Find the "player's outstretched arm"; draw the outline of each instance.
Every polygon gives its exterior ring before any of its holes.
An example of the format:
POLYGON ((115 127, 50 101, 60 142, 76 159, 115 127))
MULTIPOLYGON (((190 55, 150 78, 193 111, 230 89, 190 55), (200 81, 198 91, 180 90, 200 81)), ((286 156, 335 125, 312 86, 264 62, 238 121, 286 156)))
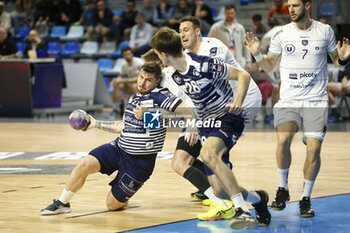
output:
POLYGON ((113 133, 120 133, 124 126, 124 125, 123 121, 101 121, 97 120, 93 117, 90 115, 89 114, 90 119, 90 123, 87 129, 85 130, 91 130, 89 129, 96 128, 105 131, 113 133))
POLYGON ((252 55, 254 56, 255 60, 258 64, 264 71, 268 73, 269 72, 273 69, 276 64, 278 60, 279 56, 274 56, 269 54, 265 55, 261 54, 260 49, 260 41, 256 36, 255 34, 251 32, 247 32, 245 38, 245 43, 249 50, 252 55))

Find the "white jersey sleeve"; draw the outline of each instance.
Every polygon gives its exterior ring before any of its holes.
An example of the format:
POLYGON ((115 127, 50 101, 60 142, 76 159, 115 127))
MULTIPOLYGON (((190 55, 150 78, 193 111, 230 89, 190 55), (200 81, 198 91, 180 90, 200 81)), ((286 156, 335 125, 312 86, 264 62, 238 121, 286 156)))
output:
POLYGON ((179 98, 189 106, 193 107, 194 105, 190 97, 187 96, 182 90, 173 80, 171 76, 175 72, 174 68, 169 66, 170 67, 163 68, 162 71, 162 80, 160 86, 168 89, 171 93, 179 98))
MULTIPOLYGON (((200 47, 197 54, 199 55, 218 58, 224 62, 229 64, 237 69, 243 69, 234 57, 232 53, 224 43, 217 39, 213 38, 203 37, 200 47)), ((242 107, 248 107, 254 105, 255 107, 255 102, 261 102, 261 93, 258 87, 255 82, 251 80, 246 96, 245 100, 242 107)), ((229 80, 229 84, 231 87, 234 93, 236 93, 237 87, 237 80, 229 80)))
MULTIPOLYGON (((200 47, 197 53, 199 55, 218 58, 227 63, 235 67, 235 68, 242 69, 242 68, 239 64, 235 59, 233 55, 225 44, 219 40, 215 38, 202 37, 202 41, 200 47)), ((186 52, 188 52, 187 49, 186 52)))

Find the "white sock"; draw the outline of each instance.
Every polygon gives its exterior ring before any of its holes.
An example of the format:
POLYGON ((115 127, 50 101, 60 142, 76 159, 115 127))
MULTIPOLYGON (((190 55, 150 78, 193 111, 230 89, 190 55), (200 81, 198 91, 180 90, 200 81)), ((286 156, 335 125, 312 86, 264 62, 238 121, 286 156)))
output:
POLYGON ((279 187, 282 187, 286 189, 284 190, 289 190, 288 187, 288 182, 289 168, 285 169, 278 169, 279 179, 279 187))
POLYGON ((248 212, 249 212, 249 210, 245 201, 243 197, 242 193, 238 193, 238 194, 231 196, 230 198, 234 204, 235 208, 240 208, 238 207, 242 208, 243 211, 248 212))
POLYGON ((213 190, 210 186, 204 193, 213 203, 218 203, 224 206, 229 207, 225 201, 223 201, 225 200, 218 197, 214 194, 213 190))
POLYGON ((312 181, 304 179, 303 192, 301 198, 302 199, 304 197, 311 197, 311 195, 315 181, 312 181))
POLYGON ((75 193, 69 190, 65 187, 62 192, 60 198, 58 200, 62 202, 63 204, 67 204, 72 198, 75 193))
POLYGON ((259 203, 261 200, 261 199, 257 192, 255 191, 248 191, 248 194, 245 200, 245 201, 250 203, 253 204, 259 203))

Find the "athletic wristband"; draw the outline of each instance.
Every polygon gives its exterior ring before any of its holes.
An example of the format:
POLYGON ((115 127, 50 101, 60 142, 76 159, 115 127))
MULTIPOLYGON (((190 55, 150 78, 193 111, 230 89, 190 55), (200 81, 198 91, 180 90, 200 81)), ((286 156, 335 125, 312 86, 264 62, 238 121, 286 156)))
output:
POLYGON ((343 66, 347 65, 348 61, 349 60, 344 61, 339 58, 338 59, 338 63, 343 66))
POLYGON ((256 56, 254 56, 254 57, 257 63, 258 62, 259 62, 263 60, 264 58, 264 56, 260 53, 256 56))

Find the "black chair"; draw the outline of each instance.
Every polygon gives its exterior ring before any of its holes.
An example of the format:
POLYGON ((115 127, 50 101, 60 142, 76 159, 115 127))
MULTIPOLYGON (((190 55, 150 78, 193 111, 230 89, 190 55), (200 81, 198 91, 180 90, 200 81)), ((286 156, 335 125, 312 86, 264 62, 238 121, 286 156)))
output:
POLYGON ((347 116, 349 116, 350 118, 350 106, 347 98, 350 98, 350 94, 346 94, 342 93, 340 97, 340 101, 337 107, 338 112, 341 113, 342 111, 342 110, 344 103, 347 111, 347 116))

